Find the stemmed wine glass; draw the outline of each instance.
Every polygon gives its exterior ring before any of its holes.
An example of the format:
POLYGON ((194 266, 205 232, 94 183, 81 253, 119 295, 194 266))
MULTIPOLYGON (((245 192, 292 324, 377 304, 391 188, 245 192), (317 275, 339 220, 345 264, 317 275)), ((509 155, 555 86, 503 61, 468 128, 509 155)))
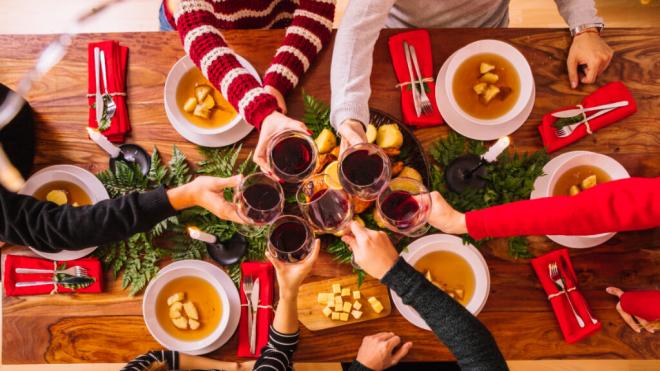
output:
POLYGON ((315 142, 307 133, 294 130, 286 130, 274 136, 268 147, 268 162, 275 176, 287 183, 298 183, 311 175, 317 166, 318 156, 318 151, 315 142))
POLYGON ((350 194, 364 200, 370 201, 376 199, 378 195, 386 186, 390 180, 391 176, 391 168, 390 161, 388 157, 381 148, 374 144, 362 143, 349 148, 340 156, 339 163, 339 180, 344 189, 350 194))
POLYGON ((303 216, 316 231, 323 233, 335 233, 345 230, 352 219, 353 213, 350 201, 350 197, 342 188, 330 187, 329 176, 325 174, 319 174, 309 178, 302 182, 298 189, 296 197, 303 216))
POLYGON ((387 228, 395 232, 411 237, 418 237, 428 232, 429 228, 427 222, 431 208, 431 198, 429 192, 422 183, 414 179, 403 177, 399 177, 390 181, 388 185, 379 195, 376 203, 378 212, 387 228))
POLYGON ((285 262, 297 262, 303 260, 311 251, 313 244, 314 234, 308 223, 300 217, 289 215, 282 215, 275 220, 270 228, 268 236, 268 248, 271 255, 285 262))
POLYGON ((284 204, 284 193, 280 183, 265 174, 258 172, 250 175, 244 178, 238 186, 235 192, 234 199, 239 217, 245 222, 242 224, 238 225, 238 232, 247 237, 252 237, 261 234, 264 230, 264 226, 274 221, 282 212, 284 204))

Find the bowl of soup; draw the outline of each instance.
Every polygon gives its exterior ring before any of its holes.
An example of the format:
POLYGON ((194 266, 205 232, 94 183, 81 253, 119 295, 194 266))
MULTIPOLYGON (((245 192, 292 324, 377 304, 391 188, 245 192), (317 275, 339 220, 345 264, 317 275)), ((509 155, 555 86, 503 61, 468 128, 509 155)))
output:
POLYGON ((150 333, 160 344, 169 349, 185 352, 193 352, 208 347, 221 337, 228 326, 230 307, 227 294, 219 281, 200 267, 190 265, 161 272, 149 283, 143 298, 143 312, 144 320, 150 333))
POLYGON ((533 96, 534 82, 530 66, 524 56, 514 47, 504 42, 496 40, 480 40, 467 45, 455 52, 447 63, 447 83, 445 87, 445 95, 452 108, 464 119, 475 124, 486 125, 496 125, 506 123, 520 115, 533 96))

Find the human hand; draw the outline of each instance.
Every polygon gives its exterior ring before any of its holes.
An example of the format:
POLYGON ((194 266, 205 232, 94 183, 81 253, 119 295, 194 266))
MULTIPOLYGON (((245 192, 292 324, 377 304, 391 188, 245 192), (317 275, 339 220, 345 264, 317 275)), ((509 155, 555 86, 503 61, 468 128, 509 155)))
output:
POLYGON ((350 119, 343 122, 338 129, 338 133, 341 137, 340 148, 340 155, 347 149, 352 146, 362 143, 366 143, 367 139, 364 127, 360 122, 350 119))
POLYGON ((271 255, 269 251, 266 251, 266 257, 273 265, 275 269, 278 283, 280 290, 280 298, 287 298, 296 297, 300 286, 311 270, 318 257, 320 249, 320 239, 314 239, 312 250, 306 258, 301 261, 293 263, 288 262, 284 262, 271 255))
MULTIPOLYGON (((642 328, 643 328, 650 333, 654 333, 654 330, 649 322, 639 317, 631 315, 623 310, 620 301, 616 304, 616 309, 622 318, 635 332, 640 333, 642 328)), ((607 287, 606 292, 619 298, 625 293, 620 289, 615 287, 607 287)))
POLYGON ((352 250, 354 258, 356 264, 371 276, 380 280, 394 265, 399 257, 397 252, 386 233, 367 229, 357 222, 353 220, 350 224, 351 234, 346 234, 341 238, 349 247, 352 250))
POLYGON ((276 98, 278 107, 280 108, 281 112, 281 113, 286 114, 287 112, 286 102, 285 99, 279 90, 269 85, 265 85, 264 88, 265 90, 276 98))
POLYGON ((606 69, 612 59, 613 53, 612 49, 601 38, 598 33, 590 32, 584 32, 575 36, 569 51, 567 62, 569 80, 572 88, 578 87, 578 80, 584 84, 591 84, 596 81, 596 77, 606 69), (580 79, 578 69, 581 64, 587 66, 584 70, 585 76, 580 79))
POLYGON ((243 362, 238 364, 238 366, 237 370, 240 371, 252 371, 256 362, 257 361, 246 361, 248 362, 243 362))
POLYGON ((361 345, 358 351, 357 357, 357 361, 366 367, 376 371, 384 370, 395 365, 404 357, 405 357, 412 346, 412 342, 405 342, 398 350, 393 351, 401 342, 400 337, 390 332, 386 332, 364 337, 361 345))
POLYGON ((446 201, 439 192, 435 191, 430 193, 432 204, 431 211, 429 215, 428 222, 429 224, 445 233, 454 234, 463 234, 467 233, 465 214, 462 213, 456 210, 450 205, 446 201))
POLYGON ((283 131, 289 130, 293 130, 310 133, 304 123, 290 118, 279 112, 274 111, 264 119, 262 124, 258 142, 254 153, 253 160, 261 169, 264 173, 272 174, 271 170, 268 163, 268 156, 267 152, 269 143, 275 135, 283 131))
POLYGON ((236 187, 242 179, 241 174, 227 178, 223 178, 210 176, 200 176, 188 183, 167 191, 168 200, 174 209, 180 210, 194 206, 199 206, 208 210, 221 219, 239 223, 243 223, 237 212, 236 205, 224 199, 224 189, 232 187, 236 187))

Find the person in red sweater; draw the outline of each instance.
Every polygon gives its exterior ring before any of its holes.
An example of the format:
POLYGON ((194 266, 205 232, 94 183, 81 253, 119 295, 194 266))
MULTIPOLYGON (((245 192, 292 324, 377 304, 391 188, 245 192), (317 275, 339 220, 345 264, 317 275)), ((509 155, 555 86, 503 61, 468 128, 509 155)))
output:
POLYGON ((162 14, 172 27, 178 30, 186 52, 206 77, 236 109, 246 121, 260 131, 259 141, 255 149, 254 160, 264 171, 268 171, 266 150, 269 140, 277 133, 286 130, 308 131, 303 123, 287 117, 284 96, 296 86, 317 55, 329 41, 331 36, 336 0, 175 0, 165 0, 162 7, 162 14), (233 51, 224 40, 221 30, 279 28, 285 28, 286 32, 284 38, 264 76, 262 85, 239 63, 233 51))

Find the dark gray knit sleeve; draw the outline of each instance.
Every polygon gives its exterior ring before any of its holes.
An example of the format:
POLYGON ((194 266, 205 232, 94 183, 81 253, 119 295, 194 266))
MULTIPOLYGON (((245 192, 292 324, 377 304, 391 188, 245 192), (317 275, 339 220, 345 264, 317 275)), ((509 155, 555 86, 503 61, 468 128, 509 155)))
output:
POLYGON ((258 371, 267 371, 271 370, 282 371, 289 371, 293 370, 293 364, 292 359, 299 340, 299 332, 292 334, 287 334, 279 332, 271 325, 269 333, 269 342, 261 349, 261 355, 254 365, 253 370, 258 371))
POLYGON ((459 365, 463 371, 493 371, 508 370, 507 365, 493 337, 485 326, 459 303, 431 283, 421 274, 401 258, 397 262, 381 280, 401 297, 404 303, 413 307, 425 321, 440 340, 447 346, 457 359, 459 365))

